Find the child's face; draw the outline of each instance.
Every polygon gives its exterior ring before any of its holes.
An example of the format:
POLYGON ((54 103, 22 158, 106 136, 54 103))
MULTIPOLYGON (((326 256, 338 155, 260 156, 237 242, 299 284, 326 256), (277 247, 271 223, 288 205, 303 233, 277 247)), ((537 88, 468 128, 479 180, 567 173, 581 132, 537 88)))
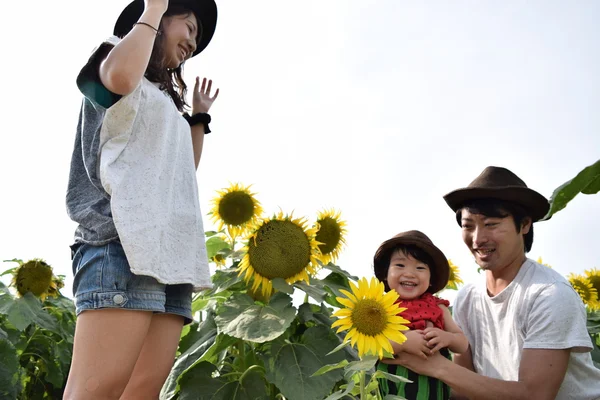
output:
POLYGON ((387 282, 390 289, 394 290, 398 293, 400 298, 405 300, 409 300, 417 298, 427 291, 430 285, 430 269, 428 265, 422 262, 417 260, 401 251, 399 250, 393 252, 391 257, 387 275, 387 282))

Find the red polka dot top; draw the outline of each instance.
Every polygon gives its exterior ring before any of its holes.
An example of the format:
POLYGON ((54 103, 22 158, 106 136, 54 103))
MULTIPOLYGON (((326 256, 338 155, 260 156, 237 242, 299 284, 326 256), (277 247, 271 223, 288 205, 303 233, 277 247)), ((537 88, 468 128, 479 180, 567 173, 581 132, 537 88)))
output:
POLYGON ((426 321, 431 321, 435 327, 444 330, 444 322, 443 311, 438 305, 442 304, 448 307, 450 302, 448 301, 437 297, 429 293, 424 293, 421 297, 411 300, 406 300, 398 299, 399 306, 407 309, 398 315, 406 319, 411 322, 408 326, 410 330, 422 330, 426 328, 426 321))

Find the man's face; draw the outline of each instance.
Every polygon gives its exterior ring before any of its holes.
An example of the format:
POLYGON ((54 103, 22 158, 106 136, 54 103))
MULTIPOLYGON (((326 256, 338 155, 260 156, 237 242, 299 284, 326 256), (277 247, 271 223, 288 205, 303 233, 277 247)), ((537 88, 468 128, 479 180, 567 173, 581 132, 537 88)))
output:
POLYGON ((474 214, 465 209, 461 210, 461 218, 462 234, 463 240, 474 256, 477 264, 484 270, 498 271, 510 265, 516 261, 520 261, 524 254, 524 240, 523 235, 527 233, 531 226, 531 222, 525 222, 522 227, 520 232, 517 232, 513 217, 509 215, 505 217, 490 217, 480 214, 474 214))

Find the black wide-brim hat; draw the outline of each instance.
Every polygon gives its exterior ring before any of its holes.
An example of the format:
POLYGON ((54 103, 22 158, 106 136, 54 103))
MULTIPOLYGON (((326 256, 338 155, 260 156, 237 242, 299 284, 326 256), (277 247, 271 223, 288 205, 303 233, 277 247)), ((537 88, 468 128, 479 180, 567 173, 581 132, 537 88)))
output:
POLYGON ((549 209, 550 205, 547 199, 539 193, 527 187, 524 181, 508 169, 500 167, 489 166, 470 184, 465 188, 455 190, 445 195, 444 199, 451 209, 455 212, 464 206, 469 201, 481 199, 496 199, 511 202, 522 206, 527 212, 534 222, 544 218, 549 209))
MULTIPOLYGON (((177 5, 182 6, 192 11, 195 15, 199 23, 196 49, 192 55, 192 57, 198 54, 205 49, 211 40, 215 31, 217 19, 217 7, 214 0, 169 0, 169 6, 177 5)), ((124 9, 118 18, 114 28, 113 35, 123 38, 132 29, 134 24, 139 20, 144 10, 144 0, 134 0, 124 9)))
MULTIPOLYGON (((441 250, 433 244, 433 243, 424 233, 415 230, 400 233, 382 243, 376 252, 374 258, 374 269, 376 277, 381 281, 387 280, 387 271, 389 267, 390 255, 390 251, 400 246, 412 245, 424 251, 433 259, 434 265, 428 265, 431 271, 430 286, 427 291, 433 294, 438 292, 445 288, 449 280, 450 267, 447 259, 441 250)), ((389 290, 389 286, 386 284, 386 289, 389 290)))

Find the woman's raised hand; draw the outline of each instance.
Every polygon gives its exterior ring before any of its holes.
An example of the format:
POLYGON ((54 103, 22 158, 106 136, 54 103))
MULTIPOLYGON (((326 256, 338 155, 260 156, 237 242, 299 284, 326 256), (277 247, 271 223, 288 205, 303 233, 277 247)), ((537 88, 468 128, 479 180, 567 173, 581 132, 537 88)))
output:
POLYGON ((212 80, 208 80, 204 77, 200 87, 199 77, 196 77, 193 95, 192 112, 193 115, 200 113, 207 113, 219 94, 219 89, 216 89, 214 96, 211 96, 212 86, 212 80))
POLYGON ((146 10, 152 8, 157 10, 163 13, 167 10, 169 4, 169 0, 144 0, 146 10))

